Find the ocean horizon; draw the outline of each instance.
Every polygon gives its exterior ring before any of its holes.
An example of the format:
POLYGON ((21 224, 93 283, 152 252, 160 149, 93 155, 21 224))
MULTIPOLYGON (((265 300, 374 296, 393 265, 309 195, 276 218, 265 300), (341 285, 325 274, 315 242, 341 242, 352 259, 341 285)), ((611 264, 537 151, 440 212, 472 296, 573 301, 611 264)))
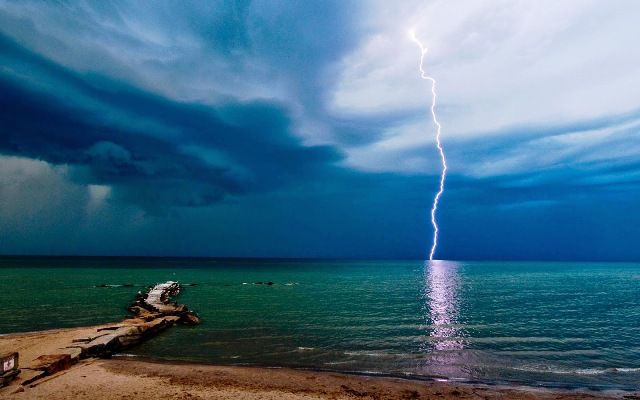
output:
POLYGON ((99 324, 120 320, 138 292, 159 281, 174 280, 187 285, 178 299, 201 316, 202 324, 195 327, 178 327, 127 351, 126 356, 212 364, 300 368, 424 379, 443 379, 560 387, 582 387, 596 389, 639 389, 640 374, 640 263, 493 261, 350 260, 253 259, 160 257, 37 257, 0 256, 0 290, 3 306, 0 312, 0 334, 99 324))

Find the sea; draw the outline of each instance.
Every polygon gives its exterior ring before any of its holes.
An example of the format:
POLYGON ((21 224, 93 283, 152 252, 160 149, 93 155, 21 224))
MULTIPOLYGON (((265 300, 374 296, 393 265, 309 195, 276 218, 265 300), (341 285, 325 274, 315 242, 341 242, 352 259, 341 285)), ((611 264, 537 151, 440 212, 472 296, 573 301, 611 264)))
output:
POLYGON ((176 300, 198 313, 203 323, 195 327, 177 326, 119 356, 226 365, 284 367, 400 377, 409 379, 444 380, 553 387, 640 390, 640 263, 422 261, 418 260, 385 260, 381 261, 84 257, 0 257, 0 334, 99 324, 123 319, 137 292, 155 283, 171 280, 188 284, 176 300))

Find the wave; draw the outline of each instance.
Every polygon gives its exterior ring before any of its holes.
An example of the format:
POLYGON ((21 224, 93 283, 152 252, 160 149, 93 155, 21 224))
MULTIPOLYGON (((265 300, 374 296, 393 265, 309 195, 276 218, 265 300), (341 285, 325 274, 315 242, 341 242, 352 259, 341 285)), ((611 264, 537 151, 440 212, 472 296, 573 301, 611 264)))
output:
POLYGON ((595 375, 621 373, 640 373, 640 368, 634 367, 623 367, 601 368, 585 368, 569 369, 555 368, 533 367, 513 367, 513 369, 522 371, 538 373, 548 373, 566 375, 595 375))
POLYGON ((142 285, 137 285, 129 283, 124 283, 126 284, 103 284, 95 285, 92 287, 99 288, 112 288, 131 287, 139 287, 142 285))
POLYGON ((361 351, 344 351, 343 354, 350 356, 356 356, 377 357, 396 357, 403 356, 403 354, 399 354, 383 352, 361 351))
POLYGON ((324 362, 324 365, 335 365, 350 364, 356 362, 355 360, 347 360, 345 361, 338 361, 328 362, 324 362))

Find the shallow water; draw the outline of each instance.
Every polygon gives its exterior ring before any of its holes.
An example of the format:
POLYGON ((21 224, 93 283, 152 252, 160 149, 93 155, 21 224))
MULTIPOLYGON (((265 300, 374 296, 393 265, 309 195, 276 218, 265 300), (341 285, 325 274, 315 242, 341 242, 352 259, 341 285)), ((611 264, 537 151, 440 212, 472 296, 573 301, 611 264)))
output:
POLYGON ((283 366, 418 376, 437 376, 472 380, 597 387, 640 388, 640 264, 483 262, 359 261, 239 261, 182 259, 97 258, 0 258, 0 333, 4 333, 93 324, 122 319, 136 292, 155 282, 170 280, 198 284, 184 289, 179 300, 200 314, 204 322, 196 327, 177 327, 128 352, 134 355, 220 364, 283 366), (130 284, 134 287, 95 287, 103 284, 130 284), (272 281, 272 286, 254 283, 272 281))

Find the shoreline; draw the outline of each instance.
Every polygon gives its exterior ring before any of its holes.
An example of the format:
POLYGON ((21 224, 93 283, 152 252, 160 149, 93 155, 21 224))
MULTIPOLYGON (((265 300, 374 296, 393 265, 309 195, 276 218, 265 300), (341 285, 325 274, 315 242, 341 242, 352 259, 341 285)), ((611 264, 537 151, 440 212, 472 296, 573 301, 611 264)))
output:
POLYGON ((335 399, 453 399, 466 398, 528 400, 629 399, 640 398, 640 393, 620 392, 596 392, 581 390, 567 390, 526 387, 415 380, 375 376, 367 376, 328 372, 318 372, 284 368, 250 367, 144 361, 118 358, 120 359, 94 359, 81 361, 74 367, 51 376, 22 389, 10 386, 0 390, 0 397, 19 399, 64 399, 69 398, 99 400, 117 398, 155 399, 159 398, 198 399, 335 399))
POLYGON ((339 374, 349 376, 403 380, 409 382, 438 383, 468 385, 479 385, 490 387, 508 388, 512 387, 549 390, 574 391, 583 391, 591 393, 601 393, 616 392, 639 395, 638 400, 640 400, 640 392, 638 388, 629 386, 610 384, 612 385, 581 385, 573 383, 567 383, 544 381, 520 381, 456 378, 434 375, 422 375, 406 373, 390 373, 379 371, 342 370, 310 366, 306 367, 296 367, 284 365, 255 364, 247 363, 231 363, 227 364, 217 363, 208 363, 199 361, 179 359, 171 359, 149 356, 142 356, 126 353, 113 354, 110 359, 128 361, 139 361, 144 363, 212 367, 250 368, 272 370, 287 370, 326 374, 339 374))
MULTIPOLYGON (((441 382, 468 385, 482 385, 490 387, 517 387, 537 389, 580 391, 586 391, 596 393, 617 392, 633 394, 637 393, 640 400, 640 388, 617 384, 599 384, 582 385, 574 383, 567 383, 547 381, 521 381, 455 378, 436 375, 422 375, 407 373, 390 373, 379 371, 365 371, 332 369, 312 366, 296 366, 242 363, 210 363, 194 360, 166 358, 132 354, 125 352, 112 354, 112 359, 137 361, 158 364, 224 367, 254 368, 259 369, 284 369, 322 373, 342 374, 350 376, 376 377, 405 380, 415 382, 441 382)), ((29 337, 40 338, 44 336, 51 336, 57 334, 65 335, 70 332, 80 336, 85 333, 117 324, 118 320, 95 325, 57 328, 35 331, 0 333, 0 351, 9 351, 9 347, 3 346, 3 341, 14 338, 19 339, 25 339, 29 337)), ((24 368, 25 360, 21 360, 21 364, 24 368)))
MULTIPOLYGON (((509 382, 462 381, 436 377, 413 376, 306 368, 255 366, 221 365, 143 357, 121 353, 110 359, 88 358, 80 361, 72 367, 25 386, 20 386, 20 377, 8 387, 0 389, 0 397, 9 396, 16 399, 56 399, 73 398, 97 400, 126 397, 155 399, 159 397, 174 398, 207 398, 230 399, 234 398, 263 399, 345 399, 349 398, 398 399, 438 398, 442 399, 465 398, 502 399, 640 399, 640 391, 604 388, 595 390, 581 387, 549 387, 509 382)), ((43 353, 53 354, 66 341, 109 324, 88 327, 64 328, 24 333, 11 333, 0 337, 0 351, 20 351, 20 368, 28 368, 35 357, 43 353)))

